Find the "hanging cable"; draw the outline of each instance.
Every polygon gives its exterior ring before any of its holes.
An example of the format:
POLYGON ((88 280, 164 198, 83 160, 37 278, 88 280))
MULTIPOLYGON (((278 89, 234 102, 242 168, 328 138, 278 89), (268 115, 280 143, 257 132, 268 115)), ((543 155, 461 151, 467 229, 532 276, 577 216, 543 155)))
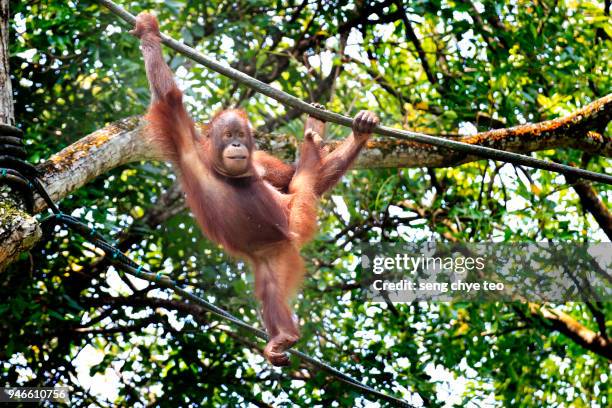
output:
POLYGON ((26 209, 29 213, 33 213, 34 203, 34 198, 32 192, 32 181, 38 174, 37 169, 26 161, 27 153, 22 140, 23 133, 19 128, 5 124, 0 124, 0 181, 6 184, 11 188, 18 192, 24 203, 26 209))
MULTIPOLYGON (((181 297, 200 306, 204 309, 246 330, 257 337, 268 341, 268 335, 263 331, 254 327, 219 307, 189 292, 165 275, 151 272, 129 258, 113 245, 98 231, 72 216, 62 213, 50 197, 45 188, 38 178, 39 174, 35 167, 26 161, 26 151, 23 145, 21 131, 17 128, 0 124, 0 181, 5 183, 19 191, 25 202, 28 211, 32 212, 34 203, 33 194, 34 190, 40 195, 54 214, 48 217, 42 221, 43 231, 50 231, 50 226, 61 223, 104 251, 110 258, 111 263, 121 271, 172 290, 181 297)), ((400 407, 413 408, 410 404, 396 397, 385 394, 360 382, 329 365, 295 349, 286 350, 304 361, 328 373, 343 382, 378 399, 383 400, 400 407)))
MULTIPOLYGON (((66 214, 59 212, 44 220, 43 223, 62 224, 76 232, 101 249, 109 256, 110 262, 120 270, 133 276, 156 284, 161 287, 170 289, 183 298, 200 306, 218 317, 226 320, 256 336, 267 341, 268 337, 265 332, 252 326, 221 308, 186 290, 166 275, 159 273, 153 273, 132 260, 107 241, 104 236, 76 218, 66 214)), ((339 380, 376 398, 390 403, 395 406, 406 408, 415 408, 412 405, 401 399, 381 392, 358 381, 328 364, 292 348, 286 351, 307 363, 328 373, 339 380)))
MULTIPOLYGON (((54 202, 39 179, 39 171, 32 165, 26 161, 27 153, 22 140, 23 134, 21 130, 12 126, 0 124, 0 181, 17 190, 23 198, 29 213, 33 212, 34 203, 33 190, 39 194, 54 214, 42 220, 43 230, 49 231, 51 226, 57 224, 63 224, 100 248, 109 256, 112 263, 121 271, 172 290, 178 295, 200 306, 204 309, 246 330, 257 337, 268 341, 268 335, 263 331, 254 327, 219 307, 189 292, 168 277, 160 273, 154 274, 133 261, 114 246, 98 231, 72 216, 63 213, 54 202)), ((413 408, 413 406, 398 398, 381 392, 360 382, 329 365, 295 349, 286 350, 304 361, 328 373, 343 382, 378 399, 386 401, 396 406, 408 408, 413 408)))

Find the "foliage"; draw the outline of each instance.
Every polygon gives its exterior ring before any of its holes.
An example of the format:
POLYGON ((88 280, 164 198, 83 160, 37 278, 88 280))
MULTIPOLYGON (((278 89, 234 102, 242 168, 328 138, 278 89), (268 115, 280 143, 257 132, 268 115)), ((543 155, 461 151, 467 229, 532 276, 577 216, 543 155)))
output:
MULTIPOLYGON (((604 237, 592 217, 581 210, 576 193, 551 173, 483 161, 447 169, 403 169, 353 172, 322 202, 319 238, 305 250, 310 273, 296 304, 304 337, 297 346, 377 388, 429 405, 610 406, 609 362, 551 329, 545 322, 526 319, 524 305, 495 303, 452 304, 424 303, 389 305, 365 302, 363 290, 368 278, 355 266, 359 242, 442 240, 491 241, 600 240, 604 237)), ((383 123, 434 134, 451 134, 562 117, 612 90, 609 11, 592 1, 484 2, 423 0, 419 1, 172 1, 121 1, 133 13, 155 9, 164 32, 289 93, 349 115, 367 107, 379 113, 383 123)), ((70 383, 76 404, 191 406, 365 406, 369 401, 350 388, 296 362, 290 370, 275 370, 264 364, 253 338, 206 315, 180 307, 180 299, 136 281, 131 288, 95 250, 72 234, 49 231, 51 239, 2 274, 0 316, 0 366, 3 384, 37 386, 70 383)), ((40 161, 106 123, 145 111, 149 94, 137 43, 117 20, 93 1, 12 2, 11 65, 18 123, 27 133, 32 162, 40 161)), ((173 173, 163 164, 139 163, 106 174, 61 202, 63 210, 81 216, 114 238, 130 255, 191 285, 194 291, 259 326, 250 273, 203 238, 186 211, 160 222, 149 214, 174 181, 173 173)), ((248 111, 255 125, 276 132, 301 133, 303 116, 167 51, 197 119, 206 120, 217 108, 238 104, 248 111)), ((585 158, 575 149, 540 152, 539 156, 566 163, 583 161, 594 172, 610 168, 609 158, 585 158)), ((598 330, 593 311, 583 304, 558 305, 588 328, 598 330)), ((611 304, 597 305, 610 330, 611 304)), ((612 190, 596 185, 608 208, 612 190)), ((331 126, 331 137, 344 137, 348 130, 331 126)))

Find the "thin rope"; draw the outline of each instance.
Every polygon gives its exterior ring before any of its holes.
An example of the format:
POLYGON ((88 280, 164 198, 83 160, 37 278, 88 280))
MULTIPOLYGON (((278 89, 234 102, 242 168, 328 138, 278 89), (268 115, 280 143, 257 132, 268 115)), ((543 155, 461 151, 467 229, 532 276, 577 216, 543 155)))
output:
MULTIPOLYGON (((265 332, 252 326, 221 308, 186 290, 166 275, 159 273, 152 273, 125 255, 117 248, 108 242, 104 236, 76 218, 66 214, 59 212, 43 220, 44 223, 62 223, 72 230, 78 233, 104 251, 110 258, 111 263, 119 267, 119 270, 138 278, 143 279, 174 291, 177 295, 199 305, 206 310, 221 318, 226 320, 246 330, 257 337, 266 340, 270 340, 265 332)), ((316 359, 293 348, 286 351, 302 360, 330 374, 339 380, 377 398, 388 402, 396 406, 407 408, 415 408, 414 406, 401 399, 381 392, 360 382, 326 363, 316 359)))
MULTIPOLYGON (((14 167, 0 167, 0 181, 12 183, 24 193, 30 212, 33 206, 32 191, 35 190, 42 198, 54 214, 42 220, 43 230, 49 231, 47 226, 62 223, 71 230, 77 232, 87 240, 103 250, 110 258, 111 263, 117 266, 119 271, 125 272, 131 275, 157 284, 162 287, 171 289, 178 295, 198 305, 219 317, 224 319, 248 331, 257 337, 265 340, 269 340, 265 332, 252 326, 221 308, 199 297, 184 289, 176 282, 159 272, 155 274, 147 270, 129 258, 113 245, 98 231, 72 216, 63 213, 50 197, 44 186, 39 179, 36 169, 28 163, 12 156, 0 156, 11 159, 8 164, 14 164, 14 167), (22 173, 15 168, 26 170, 22 173)), ((400 407, 415 408, 403 400, 381 392, 356 380, 350 376, 321 361, 294 349, 286 350, 304 361, 330 374, 339 380, 352 386, 370 395, 400 407)))
MULTIPOLYGON (((612 175, 600 173, 535 158, 525 155, 483 146, 475 145, 431 135, 378 125, 373 132, 377 134, 437 146, 489 159, 503 161, 534 168, 556 172, 565 175, 577 177, 612 185, 612 175)), ((282 104, 292 107, 319 119, 349 127, 352 127, 353 119, 330 111, 319 109, 287 93, 277 89, 242 72, 219 62, 198 52, 194 49, 162 33, 161 38, 163 43, 178 52, 212 70, 251 88, 257 92, 276 100, 282 104)), ((112 12, 132 26, 136 23, 136 17, 110 0, 97 0, 112 12)))
MULTIPOLYGON (((22 175, 11 168, 0 168, 0 180, 17 174, 24 187, 29 190, 36 190, 54 214, 42 220, 42 225, 57 224, 62 223, 71 230, 77 232, 87 240, 102 249, 110 258, 111 263, 117 266, 119 271, 125 272, 131 275, 154 283, 171 290, 181 297, 199 305, 206 310, 221 318, 226 320, 244 329, 256 336, 267 341, 269 338, 265 332, 250 325, 232 314, 204 299, 193 294, 182 287, 176 282, 161 273, 152 273, 122 253, 120 249, 111 244, 102 234, 76 218, 62 212, 53 201, 39 179, 32 172, 22 175)), ((402 399, 381 392, 356 380, 350 376, 321 361, 295 349, 290 349, 286 351, 315 367, 327 372, 339 380, 372 396, 400 407, 415 408, 402 399)))

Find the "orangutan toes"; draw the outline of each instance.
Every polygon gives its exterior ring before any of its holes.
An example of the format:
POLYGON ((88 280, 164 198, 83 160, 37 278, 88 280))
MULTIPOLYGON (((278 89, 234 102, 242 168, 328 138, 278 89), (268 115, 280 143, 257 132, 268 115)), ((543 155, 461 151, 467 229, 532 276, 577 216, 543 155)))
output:
POLYGON ((275 366, 285 366, 289 365, 289 356, 285 351, 294 345, 299 338, 299 336, 286 333, 281 333, 270 340, 264 350, 264 355, 271 364, 275 366))

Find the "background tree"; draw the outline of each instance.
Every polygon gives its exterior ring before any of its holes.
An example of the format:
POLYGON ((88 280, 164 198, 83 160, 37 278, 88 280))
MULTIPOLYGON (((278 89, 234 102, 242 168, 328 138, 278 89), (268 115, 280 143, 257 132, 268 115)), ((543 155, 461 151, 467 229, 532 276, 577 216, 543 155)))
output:
MULTIPOLYGON (((605 406, 609 404, 610 303, 553 305, 568 319, 555 318, 521 303, 422 303, 390 305, 366 303, 363 290, 370 278, 355 268, 359 242, 486 241, 598 241, 611 236, 610 187, 583 183, 573 186, 557 175, 488 160, 445 168, 421 167, 414 163, 386 161, 383 169, 355 171, 323 201, 319 238, 306 250, 310 274, 297 304, 305 338, 298 347, 377 387, 432 406, 475 404, 605 406), (599 350, 571 332, 569 322, 607 342, 599 350)), ((450 137, 566 116, 604 97, 602 108, 580 125, 561 130, 554 145, 513 147, 544 158, 604 172, 610 165, 612 104, 604 96, 611 91, 610 3, 556 1, 520 2, 286 1, 212 1, 122 2, 131 11, 156 10, 163 31, 251 75, 306 100, 327 104, 328 109, 351 115, 362 108, 376 110, 384 123, 450 137)), ((42 385, 69 384, 75 387, 75 403, 198 405, 364 405, 363 396, 305 365, 282 371, 269 368, 260 356, 261 344, 168 293, 119 276, 103 254, 75 235, 57 231, 0 275, 0 368, 4 384, 42 385), (88 373, 112 380, 103 396, 89 388, 88 373)), ((137 43, 114 18, 92 1, 13 2, 10 45, 16 122, 26 132, 32 162, 39 162, 108 123, 143 112, 150 99, 137 43)), ((249 271, 204 239, 186 210, 170 169, 161 163, 141 162, 117 167, 74 191, 61 203, 64 211, 84 218, 113 237, 118 246, 154 269, 160 269, 253 324, 259 324, 249 271)), ((215 109, 236 104, 246 109, 260 131, 276 135, 264 138, 264 147, 275 148, 274 141, 301 134, 301 115, 168 51, 198 121, 208 119, 215 109)), ((343 137, 348 130, 331 125, 331 137, 343 137)), ((511 137, 501 138, 500 147, 513 148, 511 137)), ((436 154, 423 148, 421 164, 436 154)), ((404 146, 386 139, 390 152, 404 146)), ((136 121, 120 122, 131 130, 136 121)), ((290 142, 282 152, 291 156, 290 142)), ((449 165, 462 162, 453 155, 449 165)))

